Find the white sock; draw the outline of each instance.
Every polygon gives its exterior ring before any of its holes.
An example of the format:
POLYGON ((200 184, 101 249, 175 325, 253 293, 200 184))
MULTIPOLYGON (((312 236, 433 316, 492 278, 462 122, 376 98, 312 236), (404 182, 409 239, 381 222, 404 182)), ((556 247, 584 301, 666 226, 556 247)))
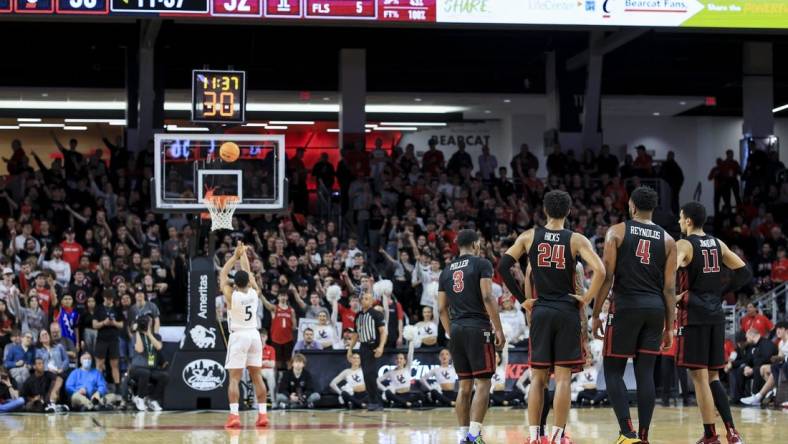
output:
POLYGON ((267 404, 264 402, 258 404, 258 410, 260 414, 267 414, 267 404))
POLYGON ((540 426, 529 426, 529 434, 530 440, 538 440, 539 436, 540 426))
POLYGON ((559 442, 561 437, 563 436, 563 433, 564 429, 560 427, 554 426, 553 425, 551 433, 550 438, 552 442, 559 442))
POLYGON ((482 434, 481 433, 482 424, 478 422, 475 422, 471 421, 470 423, 468 432, 471 436, 476 437, 482 434))
POLYGON ((239 403, 231 403, 229 404, 230 408, 230 414, 237 415, 239 414, 239 403))
POLYGON ((463 439, 468 433, 469 427, 465 426, 463 426, 459 428, 459 432, 461 436, 462 435, 463 439))

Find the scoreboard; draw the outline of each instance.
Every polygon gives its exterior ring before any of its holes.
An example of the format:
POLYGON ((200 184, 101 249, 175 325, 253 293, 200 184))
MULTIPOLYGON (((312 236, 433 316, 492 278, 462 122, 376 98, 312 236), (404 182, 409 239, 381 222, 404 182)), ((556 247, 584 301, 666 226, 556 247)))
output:
POLYGON ((622 26, 681 28, 762 29, 788 29, 788 0, 0 0, 0 18, 12 16, 41 15, 71 17, 76 15, 118 17, 162 17, 195 18, 203 20, 243 19, 251 21, 286 20, 315 23, 328 20, 374 24, 380 22, 440 24, 460 24, 490 26, 499 25, 622 26))
POLYGON ((223 17, 257 19, 342 20, 435 22, 437 0, 0 0, 0 14, 101 15, 120 17, 157 15, 164 17, 178 15, 186 15, 196 17, 223 17))

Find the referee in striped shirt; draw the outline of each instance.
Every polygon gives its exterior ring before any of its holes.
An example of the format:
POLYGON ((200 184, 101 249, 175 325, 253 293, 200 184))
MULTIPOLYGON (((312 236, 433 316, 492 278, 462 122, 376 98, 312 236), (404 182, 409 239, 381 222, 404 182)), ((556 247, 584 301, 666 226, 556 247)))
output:
POLYGON ((379 411, 383 410, 377 387, 378 358, 382 356, 387 338, 387 332, 383 314, 373 308, 374 300, 371 293, 364 293, 361 299, 362 311, 356 315, 355 322, 356 332, 353 336, 347 352, 348 361, 350 359, 357 341, 361 343, 360 350, 361 365, 367 392, 369 397, 368 411, 379 411))

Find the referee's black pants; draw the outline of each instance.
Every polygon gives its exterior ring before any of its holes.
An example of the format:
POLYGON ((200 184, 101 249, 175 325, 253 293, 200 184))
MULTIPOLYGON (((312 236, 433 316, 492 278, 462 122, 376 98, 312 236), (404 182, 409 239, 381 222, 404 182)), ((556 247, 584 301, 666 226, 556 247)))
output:
POLYGON ((369 404, 381 404, 380 395, 377 388, 378 359, 374 355, 374 351, 377 346, 376 342, 367 344, 362 343, 359 350, 361 361, 362 373, 363 373, 366 389, 369 396, 369 404))

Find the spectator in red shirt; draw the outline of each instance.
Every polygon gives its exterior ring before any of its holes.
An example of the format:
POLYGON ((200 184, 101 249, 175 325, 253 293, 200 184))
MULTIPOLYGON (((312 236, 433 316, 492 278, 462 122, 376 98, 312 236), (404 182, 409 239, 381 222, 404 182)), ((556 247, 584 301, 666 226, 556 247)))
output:
POLYGON ((777 248, 777 258, 772 264, 771 276, 771 280, 777 285, 782 283, 788 281, 788 258, 786 258, 786 250, 783 246, 777 248))
POLYGON ((645 145, 640 145, 636 147, 637 154, 633 163, 633 167, 637 176, 644 177, 651 177, 653 174, 653 159, 646 151, 645 145))
POLYGON ((275 406, 276 378, 276 353, 274 347, 273 347, 267 343, 268 337, 268 332, 264 327, 260 331, 260 337, 263 344, 262 361, 262 375, 268 390, 269 395, 271 399, 271 405, 275 406))
POLYGON ((773 323, 767 317, 760 313, 753 303, 749 303, 747 306, 747 314, 740 320, 741 331, 746 332, 752 328, 758 331, 761 336, 767 337, 769 333, 774 327, 773 323))
POLYGON ((65 233, 65 240, 60 244, 63 250, 62 259, 69 264, 72 270, 75 270, 79 268, 79 261, 84 252, 84 248, 75 240, 75 233, 72 227, 68 227, 65 233))
POLYGON ((343 331, 346 329, 351 329, 355 328, 355 316, 360 310, 360 302, 358 296, 355 295, 350 298, 349 307, 340 302, 337 305, 338 312, 343 331))
POLYGON ((444 167, 444 157, 441 151, 437 150, 437 139, 431 138, 428 143, 430 148, 423 156, 422 163, 423 161, 423 169, 425 173, 437 176, 444 167))

